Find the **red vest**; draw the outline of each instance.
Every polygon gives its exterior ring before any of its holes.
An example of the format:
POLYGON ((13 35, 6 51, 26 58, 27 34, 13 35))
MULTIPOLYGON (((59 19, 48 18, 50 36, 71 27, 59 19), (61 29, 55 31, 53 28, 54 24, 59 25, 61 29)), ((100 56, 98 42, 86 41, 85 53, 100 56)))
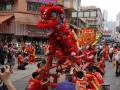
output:
POLYGON ((22 66, 23 65, 23 61, 21 60, 23 60, 23 56, 21 55, 19 55, 18 58, 18 66, 22 66))
POLYGON ((97 79, 99 83, 100 84, 104 84, 104 79, 103 78, 99 72, 94 72, 93 74, 97 79))
POLYGON ((87 78, 80 79, 76 78, 74 78, 74 83, 76 84, 78 81, 80 84, 80 90, 86 90, 86 88, 87 78))
POLYGON ((92 74, 86 74, 86 75, 88 79, 89 85, 90 83, 90 88, 93 89, 98 90, 100 85, 96 77, 92 74))

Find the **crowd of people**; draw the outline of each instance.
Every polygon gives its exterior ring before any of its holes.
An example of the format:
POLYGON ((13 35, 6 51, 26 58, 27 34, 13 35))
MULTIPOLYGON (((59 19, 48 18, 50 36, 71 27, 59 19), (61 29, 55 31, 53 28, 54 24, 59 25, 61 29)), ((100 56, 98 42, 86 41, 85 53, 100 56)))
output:
MULTIPOLYGON (((79 48, 81 60, 82 62, 79 64, 79 63, 75 63, 75 67, 70 67, 66 69, 68 70, 63 70, 66 74, 70 74, 74 76, 73 80, 71 79, 70 81, 69 79, 66 81, 59 83, 57 87, 56 86, 56 90, 63 90, 63 88, 67 90, 97 90, 101 90, 103 84, 104 84, 105 66, 106 66, 105 63, 106 61, 112 63, 113 61, 113 65, 116 69, 116 75, 117 77, 120 73, 119 70, 120 72, 119 60, 120 62, 120 53, 119 55, 120 46, 118 44, 114 43, 115 44, 109 43, 99 43, 97 44, 92 46, 90 45, 84 45, 79 48), (83 63, 85 64, 86 62, 90 62, 89 66, 87 66, 84 70, 79 66, 81 66, 80 64, 83 63)), ((48 77, 46 81, 42 81, 44 80, 40 78, 41 74, 41 71, 44 67, 46 63, 46 61, 42 61, 44 62, 38 63, 37 67, 39 68, 34 72, 33 72, 32 76, 33 78, 29 80, 27 88, 27 90, 32 90, 34 89, 29 89, 32 88, 36 88, 34 90, 39 90, 43 86, 49 82, 49 78, 48 77), (34 83, 33 86, 30 87, 30 83, 34 83), (39 88, 37 89, 37 86, 39 88)), ((72 63, 70 58, 67 58, 65 62, 61 64, 66 65, 71 65, 71 63, 72 63)))
POLYGON ((42 43, 41 41, 39 42, 30 42, 26 41, 25 44, 23 41, 22 43, 16 42, 15 43, 9 42, 9 43, 0 41, 0 68, 1 66, 0 75, 1 80, 0 85, 1 85, 0 90, 16 90, 15 87, 14 87, 9 79, 10 74, 13 74, 11 73, 15 74, 14 68, 15 64, 15 60, 17 59, 18 65, 17 69, 24 70, 25 70, 25 66, 29 64, 30 63, 36 64, 34 63, 36 63, 35 54, 44 55, 44 53, 47 47, 48 43, 46 42, 42 43), (3 71, 4 69, 4 73, 3 71))
MULTIPOLYGON (((86 44, 80 47, 79 48, 80 55, 81 61, 80 63, 74 63, 75 67, 73 67, 65 68, 68 70, 62 70, 66 73, 64 74, 70 74, 74 76, 73 81, 69 80, 62 82, 57 85, 56 90, 63 90, 63 88, 67 88, 65 89, 67 90, 68 87, 69 86, 74 89, 70 89, 72 90, 99 90, 104 83, 105 67, 105 62, 107 61, 114 64, 112 65, 117 69, 115 70, 117 78, 120 74, 120 46, 116 43, 99 43, 97 44, 92 46, 86 44), (89 66, 87 66, 83 69, 81 66, 81 64, 86 64, 86 62, 90 62, 89 66), (68 85, 67 87, 66 85, 68 84, 68 85)), ((8 90, 15 90, 14 86, 12 84, 9 80, 9 77, 10 73, 15 73, 14 70, 15 60, 16 56, 18 60, 18 65, 17 69, 24 70, 25 70, 25 66, 31 63, 36 64, 35 55, 39 53, 40 56, 40 52, 36 52, 38 47, 40 48, 41 47, 40 44, 36 43, 27 43, 19 45, 18 43, 18 45, 15 43, 4 44, 4 46, 2 42, 0 42, 0 51, 1 55, 0 62, 1 65, 4 65, 4 73, 3 72, 0 72, 0 77, 3 81, 5 84, 7 88, 14 88, 8 90), (7 63, 9 63, 10 67, 7 65, 5 65, 5 58, 8 58, 7 63), (9 74, 4 76, 4 74, 5 73, 7 74, 9 74), (7 80, 4 79, 6 76, 7 80), (9 72, 8 70, 9 68, 9 72), (17 47, 18 46, 20 47, 17 47)), ((26 85, 26 90, 40 90, 40 88, 41 88, 49 82, 50 78, 46 78, 45 80, 41 78, 41 70, 45 67, 47 60, 45 59, 43 60, 37 64, 37 68, 32 74, 32 78, 30 78, 30 79, 27 86, 26 85)), ((71 65, 71 63, 72 63, 70 58, 68 58, 61 64, 66 65, 71 65)), ((48 45, 48 41, 45 48, 44 46, 44 52, 46 52, 49 46, 48 45)), ((56 61, 57 63, 57 60, 56 61)))

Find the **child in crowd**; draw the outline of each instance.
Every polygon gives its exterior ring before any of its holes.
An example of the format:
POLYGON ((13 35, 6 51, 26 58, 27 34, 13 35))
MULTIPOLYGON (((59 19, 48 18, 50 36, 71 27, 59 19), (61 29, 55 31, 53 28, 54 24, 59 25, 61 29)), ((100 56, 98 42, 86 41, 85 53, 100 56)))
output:
POLYGON ((46 81, 41 80, 40 82, 39 77, 39 73, 37 72, 33 72, 32 75, 33 78, 30 78, 30 79, 26 88, 26 90, 41 90, 43 85, 47 84, 49 81, 49 79, 46 79, 46 81))

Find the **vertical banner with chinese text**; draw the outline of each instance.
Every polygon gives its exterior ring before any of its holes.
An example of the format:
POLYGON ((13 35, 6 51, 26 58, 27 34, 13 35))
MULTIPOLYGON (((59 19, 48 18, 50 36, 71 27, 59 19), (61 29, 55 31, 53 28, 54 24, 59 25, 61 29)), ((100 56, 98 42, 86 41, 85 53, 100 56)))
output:
POLYGON ((94 37, 94 29, 92 28, 82 28, 82 35, 84 43, 91 44, 93 44, 95 40, 94 37))

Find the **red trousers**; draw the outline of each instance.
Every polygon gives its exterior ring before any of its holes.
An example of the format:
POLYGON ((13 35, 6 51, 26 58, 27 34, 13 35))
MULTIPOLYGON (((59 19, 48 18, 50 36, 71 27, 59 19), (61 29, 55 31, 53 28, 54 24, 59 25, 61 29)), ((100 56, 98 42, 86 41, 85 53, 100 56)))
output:
POLYGON ((28 59, 28 63, 32 62, 35 63, 36 63, 36 60, 34 55, 29 55, 28 59))

